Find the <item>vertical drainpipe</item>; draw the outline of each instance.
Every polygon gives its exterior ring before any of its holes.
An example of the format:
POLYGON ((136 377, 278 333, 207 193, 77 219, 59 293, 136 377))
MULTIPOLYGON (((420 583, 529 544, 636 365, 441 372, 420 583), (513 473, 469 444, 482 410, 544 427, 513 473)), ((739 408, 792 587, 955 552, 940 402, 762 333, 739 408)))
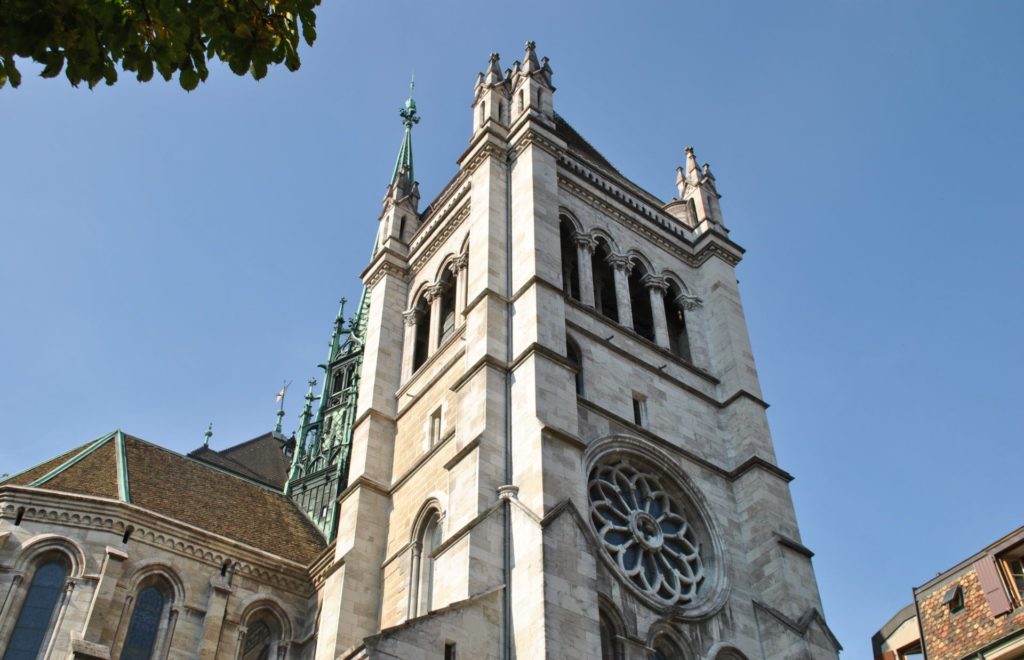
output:
MULTIPOLYGON (((506 308, 506 365, 504 414, 505 464, 505 483, 510 486, 513 478, 512 449, 512 426, 511 405, 512 375, 510 368, 513 357, 513 337, 512 268, 513 262, 512 245, 513 233, 512 228, 511 171, 514 162, 511 146, 506 155, 506 190, 505 194, 506 228, 506 280, 505 284, 506 308)), ((512 624, 511 571, 512 563, 511 530, 511 500, 504 496, 503 515, 503 569, 505 584, 503 595, 503 650, 502 657, 506 660, 513 660, 512 624)))

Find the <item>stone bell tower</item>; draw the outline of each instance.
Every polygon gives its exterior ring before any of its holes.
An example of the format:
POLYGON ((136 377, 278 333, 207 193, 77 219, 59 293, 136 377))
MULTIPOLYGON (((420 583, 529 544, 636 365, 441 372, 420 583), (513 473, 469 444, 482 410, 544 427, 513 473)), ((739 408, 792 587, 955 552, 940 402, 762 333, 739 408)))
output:
POLYGON ((743 253, 725 227, 714 177, 689 148, 678 174, 679 199, 664 203, 627 179, 555 112, 551 67, 530 42, 522 59, 503 71, 496 53, 474 84, 470 144, 458 161, 459 172, 422 211, 412 166, 410 105, 402 111, 407 136, 384 202, 373 257, 361 276, 366 290, 360 311, 358 391, 353 398, 344 486, 338 498, 334 555, 313 568, 319 603, 315 658, 707 658, 836 658, 839 646, 824 620, 808 548, 802 545, 788 488, 791 476, 777 465, 734 273, 743 253))

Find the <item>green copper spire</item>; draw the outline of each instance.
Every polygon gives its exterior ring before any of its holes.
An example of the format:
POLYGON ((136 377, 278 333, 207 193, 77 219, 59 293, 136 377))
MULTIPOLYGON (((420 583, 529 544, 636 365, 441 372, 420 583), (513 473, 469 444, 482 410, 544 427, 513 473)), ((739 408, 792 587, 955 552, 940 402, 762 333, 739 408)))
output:
POLYGON ((410 81, 410 95, 404 106, 399 112, 405 128, 403 138, 391 181, 393 185, 398 179, 401 172, 405 170, 410 183, 414 181, 413 168, 412 137, 412 127, 420 121, 413 96, 414 86, 414 80, 410 81))

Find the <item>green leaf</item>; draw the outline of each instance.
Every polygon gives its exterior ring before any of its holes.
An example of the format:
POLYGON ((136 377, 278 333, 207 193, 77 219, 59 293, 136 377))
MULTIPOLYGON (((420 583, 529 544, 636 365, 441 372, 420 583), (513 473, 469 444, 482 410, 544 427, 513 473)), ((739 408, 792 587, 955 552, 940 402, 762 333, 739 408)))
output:
POLYGON ((198 85, 200 81, 199 75, 194 71, 190 69, 182 70, 179 76, 179 85, 186 91, 193 91, 198 85))
POLYGON ((40 74, 44 78, 49 78, 56 77, 63 70, 65 59, 63 54, 59 52, 50 52, 45 60, 46 66, 40 74))

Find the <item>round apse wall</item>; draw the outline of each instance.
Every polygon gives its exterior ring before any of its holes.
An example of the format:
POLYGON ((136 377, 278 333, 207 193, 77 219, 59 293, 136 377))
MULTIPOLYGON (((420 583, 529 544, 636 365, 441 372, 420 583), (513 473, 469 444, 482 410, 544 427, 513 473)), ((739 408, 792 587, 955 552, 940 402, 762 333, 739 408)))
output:
POLYGON ((683 473, 674 467, 671 460, 642 441, 622 438, 602 442, 603 447, 591 458, 588 480, 589 516, 604 558, 627 587, 656 609, 677 611, 684 616, 697 617, 708 614, 723 603, 725 594, 720 545, 705 507, 701 505, 695 490, 683 473))

